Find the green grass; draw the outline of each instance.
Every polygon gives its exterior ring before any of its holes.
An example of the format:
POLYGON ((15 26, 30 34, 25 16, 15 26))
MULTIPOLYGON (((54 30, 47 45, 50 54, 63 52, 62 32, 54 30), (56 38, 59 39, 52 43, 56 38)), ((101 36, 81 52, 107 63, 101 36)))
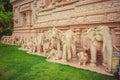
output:
POLYGON ((65 65, 54 63, 48 62, 45 60, 46 58, 38 56, 28 54, 24 51, 18 50, 18 46, 9 45, 3 44, 0 43, 0 80, 115 80, 115 78, 110 76, 108 76, 94 72, 93 72, 86 70, 76 68, 68 66, 69 65, 65 65))

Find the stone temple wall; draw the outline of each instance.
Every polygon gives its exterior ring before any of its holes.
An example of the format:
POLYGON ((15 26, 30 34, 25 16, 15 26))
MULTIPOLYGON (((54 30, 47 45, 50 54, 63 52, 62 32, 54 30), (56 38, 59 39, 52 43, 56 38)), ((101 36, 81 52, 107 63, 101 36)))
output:
POLYGON ((105 25, 109 26, 111 30, 111 34, 113 35, 113 42, 116 46, 120 48, 120 9, 120 0, 57 0, 21 0, 11 0, 12 5, 13 3, 14 19, 14 33, 26 35, 28 34, 32 35, 42 30, 46 30, 50 28, 55 27, 62 30, 68 29, 71 27, 75 29, 75 31, 79 33, 80 36, 81 31, 85 28, 93 27, 97 27, 99 25, 105 25))
MULTIPOLYGON (((38 32, 43 32, 54 27, 64 31, 69 29, 72 28, 74 29, 74 32, 78 33, 79 37, 81 36, 81 33, 85 28, 96 27, 100 25, 107 26, 109 26, 111 32, 113 44, 114 45, 119 49, 120 49, 120 0, 11 0, 12 6, 13 4, 14 20, 14 30, 13 34, 21 35, 26 36, 30 35, 32 36, 36 36, 38 32)), ((77 46, 77 51, 79 51, 81 46, 80 44, 80 40, 79 39, 77 46)), ((115 48, 113 53, 116 51, 115 48)))

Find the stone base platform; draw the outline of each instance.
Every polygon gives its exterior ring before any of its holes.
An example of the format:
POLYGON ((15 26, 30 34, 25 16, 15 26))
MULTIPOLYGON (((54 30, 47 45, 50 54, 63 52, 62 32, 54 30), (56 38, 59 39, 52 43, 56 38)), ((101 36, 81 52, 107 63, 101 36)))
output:
POLYGON ((92 67, 88 64, 85 66, 79 65, 77 61, 74 61, 64 62, 61 60, 57 60, 47 59, 47 61, 57 63, 68 65, 76 68, 79 68, 92 71, 95 72, 102 74, 109 75, 109 76, 113 76, 113 74, 108 73, 103 69, 105 68, 100 65, 96 66, 97 67, 92 67))
MULTIPOLYGON (((113 74, 106 72, 103 66, 101 65, 97 65, 96 67, 92 67, 88 64, 85 66, 79 65, 77 60, 76 59, 69 61, 66 62, 61 59, 61 60, 47 59, 45 59, 49 62, 58 63, 68 65, 72 67, 79 68, 91 71, 95 72, 106 75, 113 76, 113 74)), ((32 53, 26 52, 29 54, 40 56, 45 57, 45 56, 42 52, 41 54, 37 53, 32 53)), ((20 49, 18 50, 26 50, 24 49, 18 48, 20 49)))

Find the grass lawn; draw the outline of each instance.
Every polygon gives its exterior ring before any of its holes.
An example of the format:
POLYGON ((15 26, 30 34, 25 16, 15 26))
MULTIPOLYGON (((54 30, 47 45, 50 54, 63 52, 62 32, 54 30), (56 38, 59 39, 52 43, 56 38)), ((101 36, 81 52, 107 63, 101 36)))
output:
POLYGON ((48 62, 45 60, 46 58, 38 56, 28 54, 24 51, 18 50, 18 46, 9 45, 3 44, 0 43, 0 80, 115 80, 115 78, 110 76, 103 75, 95 72, 93 72, 86 70, 76 68, 68 66, 69 65, 65 65, 54 63, 48 62))

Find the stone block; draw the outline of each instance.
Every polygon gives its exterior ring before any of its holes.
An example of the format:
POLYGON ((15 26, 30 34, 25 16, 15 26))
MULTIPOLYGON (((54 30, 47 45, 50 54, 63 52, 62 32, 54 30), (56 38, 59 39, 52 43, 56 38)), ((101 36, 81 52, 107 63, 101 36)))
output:
POLYGON ((87 22, 90 23, 98 22, 99 23, 103 22, 104 18, 104 15, 94 15, 90 16, 87 16, 86 19, 87 22))
POLYGON ((103 2, 102 5, 104 9, 107 8, 111 8, 112 6, 112 1, 108 1, 110 0, 103 2))
POLYGON ((106 17, 107 17, 107 21, 111 21, 115 22, 117 18, 119 15, 116 14, 118 13, 108 13, 106 17))
POLYGON ((83 17, 78 17, 77 20, 78 24, 79 23, 85 22, 84 21, 85 18, 83 17))
POLYGON ((115 6, 113 7, 120 6, 120 0, 111 0, 113 1, 112 5, 115 6))

